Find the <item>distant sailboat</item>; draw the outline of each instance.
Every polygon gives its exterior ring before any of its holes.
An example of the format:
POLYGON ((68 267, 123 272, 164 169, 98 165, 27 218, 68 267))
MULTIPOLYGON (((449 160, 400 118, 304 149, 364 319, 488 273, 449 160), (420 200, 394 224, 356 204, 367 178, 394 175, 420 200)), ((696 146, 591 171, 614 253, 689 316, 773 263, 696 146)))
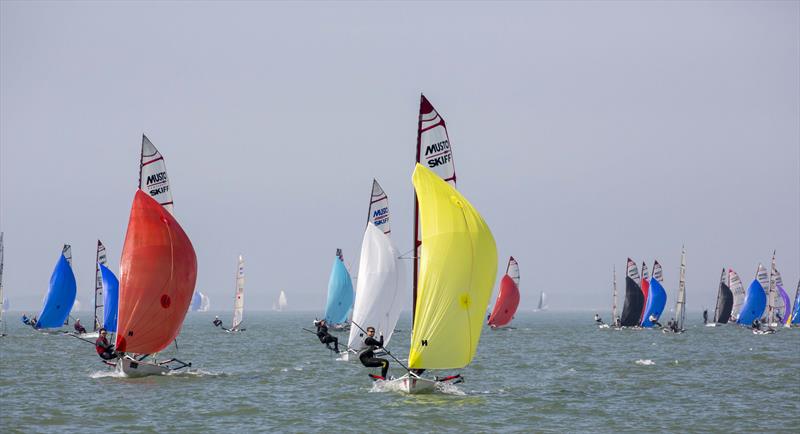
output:
POLYGON ((666 291, 662 285, 663 279, 663 272, 661 264, 655 260, 653 267, 653 274, 648 283, 649 289, 644 313, 641 322, 641 326, 647 328, 653 327, 660 318, 666 304, 667 296, 666 291))
MULTIPOLYGON (((418 280, 418 290, 413 301, 414 313, 408 366, 412 371, 390 383, 407 393, 432 392, 437 384, 437 380, 421 377, 413 370, 426 369, 459 369, 469 364, 475 354, 480 337, 483 319, 491 295, 497 268, 497 253, 494 238, 482 217, 462 195, 433 171, 417 164, 412 177, 417 199, 421 230, 420 270, 418 280)), ((451 375, 448 379, 459 378, 451 375)))
POLYGON ((737 273, 733 269, 728 269, 728 285, 733 295, 733 304, 731 312, 731 321, 736 322, 738 319, 746 297, 746 293, 741 280, 737 273))
POLYGON ((337 248, 329 280, 325 316, 326 321, 331 328, 341 328, 346 324, 348 315, 353 305, 354 299, 352 281, 350 275, 343 262, 342 250, 337 248))
POLYGON ((644 303, 644 297, 638 282, 640 281, 638 270, 635 262, 628 257, 626 269, 626 290, 625 301, 620 322, 620 327, 634 327, 639 325, 639 321, 644 303))
POLYGON ((714 316, 714 323, 725 324, 729 322, 734 302, 734 297, 732 292, 727 283, 730 274, 723 267, 720 280, 714 316))
POLYGON ((685 256, 685 248, 682 248, 680 263, 679 280, 678 290, 677 292, 675 310, 675 317, 672 330, 668 327, 663 328, 662 331, 666 332, 681 333, 685 331, 685 306, 686 302, 685 287, 685 271, 686 267, 685 256))
POLYGON ((782 277, 776 267, 775 257, 775 253, 773 253, 769 278, 769 285, 767 311, 767 325, 770 327, 776 327, 785 323, 785 319, 791 311, 791 305, 786 292, 783 287, 782 277))
POLYGON ((70 252, 67 244, 60 255, 50 279, 49 290, 44 301, 43 307, 37 318, 35 329, 50 329, 59 328, 65 323, 76 299, 77 289, 75 277, 71 266, 64 254, 70 252))
MULTIPOLYGON (((498 295, 492 312, 487 323, 493 329, 507 327, 513 319, 518 307, 520 301, 519 280, 519 269, 518 262, 512 257, 509 258, 506 274, 501 279, 498 295)), ((540 307, 543 301, 540 297, 540 307)))
POLYGON ((277 306, 277 310, 280 311, 284 311, 287 307, 288 306, 287 299, 285 292, 281 289, 278 299, 277 306))
POLYGON ((369 217, 367 221, 362 243, 356 294, 353 308, 352 321, 355 327, 351 327, 348 342, 349 352, 359 351, 365 346, 363 341, 366 337, 361 328, 374 327, 377 336, 384 336, 384 346, 389 344, 402 308, 401 293, 405 287, 405 270, 400 259, 400 254, 390 237, 388 198, 378 183, 373 180, 369 217))
POLYGON ((245 279, 244 270, 244 264, 243 257, 239 255, 238 259, 236 279, 235 282, 235 292, 233 317, 231 330, 226 330, 230 332, 244 331, 245 329, 240 327, 243 321, 244 297, 243 299, 245 279))
POLYGON ((765 289, 761 282, 766 281, 768 286, 768 277, 763 265, 759 263, 755 279, 751 283, 747 291, 746 297, 740 313, 738 317, 737 323, 741 325, 750 326, 754 320, 761 318, 766 308, 767 300, 765 289))
POLYGON ((548 306, 546 301, 547 299, 546 293, 542 291, 540 291, 540 297, 537 304, 537 308, 533 310, 535 311, 535 312, 547 310, 548 306))

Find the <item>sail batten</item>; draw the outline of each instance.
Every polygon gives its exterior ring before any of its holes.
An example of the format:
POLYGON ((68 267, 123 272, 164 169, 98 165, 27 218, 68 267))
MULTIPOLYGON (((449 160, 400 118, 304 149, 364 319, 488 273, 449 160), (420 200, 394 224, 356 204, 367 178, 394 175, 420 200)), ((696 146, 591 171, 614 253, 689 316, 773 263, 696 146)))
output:
POLYGON ((473 359, 480 337, 480 333, 497 271, 497 252, 494 238, 482 217, 462 195, 433 171, 417 163, 412 178, 419 205, 422 241, 418 293, 414 314, 411 345, 409 356, 409 367, 415 369, 451 369, 465 367, 473 359))

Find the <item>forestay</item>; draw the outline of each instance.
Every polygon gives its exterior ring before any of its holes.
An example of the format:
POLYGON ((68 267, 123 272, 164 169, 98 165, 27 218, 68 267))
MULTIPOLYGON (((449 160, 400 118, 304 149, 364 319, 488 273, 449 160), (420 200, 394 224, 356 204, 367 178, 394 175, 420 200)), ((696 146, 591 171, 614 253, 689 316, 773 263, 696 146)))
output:
POLYGON ((116 339, 116 348, 123 352, 150 354, 163 350, 176 338, 184 321, 195 286, 197 271, 197 258, 191 242, 173 215, 152 198, 141 190, 137 190, 132 206, 120 264, 118 324, 118 333, 116 339))
MULTIPOLYGON (((353 322, 362 328, 375 327, 376 336, 384 335, 384 346, 389 344, 402 308, 403 293, 406 283, 404 277, 406 273, 399 253, 389 237, 373 223, 368 223, 363 237, 356 292, 352 318, 353 322)), ((350 327, 348 347, 354 350, 359 350, 364 347, 364 333, 358 326, 350 327)))
POLYGON ((139 185, 140 189, 152 197, 160 204, 172 214, 174 214, 172 195, 167 174, 164 158, 147 137, 143 133, 140 166, 140 178, 139 185))
POLYGON ((490 230, 481 216, 469 202, 454 188, 442 180, 436 173, 417 163, 412 178, 418 200, 422 239, 418 295, 414 316, 409 362, 409 367, 413 369, 447 369, 464 367, 473 359, 478 344, 484 317, 488 305, 497 271, 497 253, 495 241, 490 230))
POLYGON ((243 257, 239 254, 238 260, 236 277, 235 282, 235 294, 233 315, 232 326, 232 330, 237 330, 242 322, 243 320, 243 315, 244 301, 243 296, 245 280, 244 269, 244 264, 243 257))

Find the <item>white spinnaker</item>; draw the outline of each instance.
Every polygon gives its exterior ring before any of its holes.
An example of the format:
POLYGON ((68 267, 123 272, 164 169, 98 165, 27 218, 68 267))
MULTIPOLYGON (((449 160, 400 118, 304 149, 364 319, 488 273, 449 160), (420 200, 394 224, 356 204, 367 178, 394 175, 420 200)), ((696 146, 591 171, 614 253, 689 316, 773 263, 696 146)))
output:
POLYGON ((279 295, 278 302, 278 309, 282 311, 283 310, 287 307, 287 300, 285 292, 281 290, 279 295))
POLYGON ((734 300, 731 315, 734 320, 738 319, 742 306, 746 297, 746 293, 741 280, 737 273, 733 269, 728 269, 728 286, 732 292, 734 300))
POLYGON ((238 259, 234 307, 232 325, 232 329, 236 329, 241 323, 243 319, 243 312, 244 302, 243 295, 245 279, 244 272, 244 262, 241 254, 238 259))
POLYGON ((685 250, 683 247, 682 250, 680 264, 679 282, 675 313, 678 324, 678 330, 684 330, 685 310, 685 270, 686 266, 685 257, 685 250))
POLYGON ((201 301, 199 309, 200 312, 207 312, 210 308, 210 298, 205 294, 201 292, 200 294, 201 296, 201 301))
POLYGON ((399 258, 400 254, 392 243, 391 239, 373 224, 368 224, 363 238, 359 268, 359 275, 352 317, 353 323, 359 325, 351 327, 348 343, 349 349, 360 350, 364 346, 363 341, 366 337, 360 328, 374 327, 376 331, 376 337, 382 334, 384 338, 384 345, 388 344, 391 338, 402 307, 402 301, 405 297, 401 295, 405 285, 403 263, 399 258))
POLYGON ((174 216, 173 201, 165 164, 163 156, 160 153, 145 135, 143 134, 140 167, 140 189, 152 197, 174 216))
POLYGON ((377 227, 387 234, 391 233, 390 220, 390 215, 388 205, 388 197, 376 179, 373 181, 368 218, 368 222, 372 222, 377 227))
POLYGON ((663 283, 663 272, 661 264, 657 261, 655 261, 653 267, 653 278, 657 281, 661 283, 663 283))
POLYGON ((511 256, 508 262, 506 274, 512 279, 519 289, 520 279, 520 275, 518 262, 511 256))

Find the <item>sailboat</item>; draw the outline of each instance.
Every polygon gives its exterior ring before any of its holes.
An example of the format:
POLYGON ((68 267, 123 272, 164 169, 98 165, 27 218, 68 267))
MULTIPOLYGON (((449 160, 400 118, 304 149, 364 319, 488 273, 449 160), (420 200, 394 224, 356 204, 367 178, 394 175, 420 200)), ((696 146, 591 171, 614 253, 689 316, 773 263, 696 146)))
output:
POLYGON ((678 334, 685 332, 685 271, 686 267, 685 256, 685 248, 682 247, 681 257, 680 261, 679 282, 676 300, 675 311, 675 319, 673 324, 673 328, 665 327, 661 329, 666 333, 670 332, 678 334))
POLYGON ((7 303, 8 305, 7 298, 3 298, 3 281, 2 279, 3 275, 4 257, 3 232, 0 232, 0 323, 2 323, 2 331, 0 331, 0 337, 6 336, 6 323, 3 319, 4 314, 8 308, 7 303))
POLYGON ((233 310, 232 328, 225 330, 228 332, 235 332, 246 331, 241 326, 243 319, 244 297, 243 299, 245 279, 244 270, 244 263, 242 255, 239 255, 238 259, 235 286, 234 311, 233 310))
POLYGON ((285 292, 281 289, 278 299, 277 306, 277 310, 280 311, 284 311, 286 308, 288 304, 287 302, 287 298, 285 292))
MULTIPOLYGON (((512 257, 509 258, 506 274, 501 278, 499 292, 491 314, 488 319, 487 323, 492 329, 503 328, 509 326, 514 317, 520 301, 520 294, 518 285, 519 279, 519 269, 518 262, 512 257)), ((542 299, 540 299, 540 307, 542 303, 542 299)))
POLYGON ((619 329, 619 324, 617 313, 617 286, 616 273, 615 266, 612 266, 612 288, 613 286, 612 295, 612 315, 610 324, 602 323, 601 321, 597 328, 604 329, 609 329, 613 325, 614 329, 619 329))
POLYGON ((729 274, 725 268, 723 268, 721 275, 714 315, 714 322, 711 324, 725 324, 729 322, 734 302, 734 298, 733 293, 728 285, 729 274))
POLYGON ((649 289, 644 313, 642 317, 641 326, 645 328, 652 328, 660 318, 663 312, 666 303, 667 297, 666 291, 663 286, 663 272, 661 264, 655 260, 653 267, 653 276, 649 279, 648 286, 649 289))
POLYGON ((343 262, 343 255, 341 249, 337 249, 332 268, 329 280, 325 315, 325 319, 330 328, 341 330, 347 328, 347 317, 353 305, 354 299, 352 281, 349 273, 343 262))
POLYGON ((361 328, 374 327, 378 336, 384 336, 384 346, 389 344, 402 308, 401 293, 405 287, 405 269, 400 259, 400 254, 389 235, 391 231, 389 219, 388 198, 375 179, 373 184, 368 217, 362 243, 356 293, 353 307, 352 322, 355 326, 350 328, 348 340, 348 350, 342 358, 349 359, 351 354, 359 351, 365 347, 364 340, 366 336, 361 328))
POLYGON ((635 327, 639 325, 639 321, 644 303, 644 299, 643 294, 639 285, 639 273, 635 262, 628 257, 626 269, 626 292, 625 301, 620 322, 620 327, 635 327))
POLYGON ((540 292, 540 297, 538 302, 537 307, 534 311, 543 311, 547 310, 548 306, 546 302, 547 297, 545 292, 541 291, 540 292))
POLYGON ((768 327, 777 327, 784 323, 784 319, 787 315, 786 309, 792 307, 789 303, 788 296, 783 288, 783 282, 781 276, 776 267, 775 256, 775 252, 773 252, 769 277, 768 303, 767 306, 767 322, 768 327))
POLYGON ((200 291, 195 291, 190 304, 189 309, 190 312, 204 312, 208 310, 209 302, 209 298, 205 294, 200 291))
POLYGON ((419 376, 419 370, 462 368, 469 364, 475 354, 480 337, 483 316, 487 308, 497 270, 497 250, 491 231, 481 216, 466 198, 434 172, 417 163, 412 178, 418 202, 421 242, 417 293, 413 301, 414 313, 408 366, 411 370, 405 376, 388 381, 405 393, 433 392, 438 380, 419 376))
MULTIPOLYGON (((34 328, 43 331, 47 329, 58 329, 64 324, 67 319, 75 301, 77 292, 76 280, 71 266, 65 255, 69 250, 67 244, 60 255, 50 279, 49 289, 43 304, 42 309, 37 318, 34 328)), ((55 332, 61 333, 60 329, 55 332)))
POLYGON ((733 270, 729 268, 728 271, 728 285, 733 295, 733 304, 731 312, 731 321, 735 323, 738 319, 746 297, 746 293, 739 275, 733 270))
POLYGON ((178 222, 169 211, 153 198, 140 189, 136 192, 133 202, 120 264, 118 327, 115 345, 118 353, 124 354, 116 361, 117 370, 129 376, 161 375, 170 371, 192 366, 177 359, 158 361, 154 355, 168 347, 176 338, 183 323, 196 284, 197 264, 196 255, 190 240, 178 222), (151 354, 151 362, 143 359, 151 354))
POLYGON ((756 319, 760 319, 766 309, 767 299, 764 287, 761 282, 766 280, 768 283, 768 277, 765 279, 767 274, 762 264, 759 263, 757 270, 756 276, 748 288, 745 300, 737 320, 738 325, 750 326, 756 319))

